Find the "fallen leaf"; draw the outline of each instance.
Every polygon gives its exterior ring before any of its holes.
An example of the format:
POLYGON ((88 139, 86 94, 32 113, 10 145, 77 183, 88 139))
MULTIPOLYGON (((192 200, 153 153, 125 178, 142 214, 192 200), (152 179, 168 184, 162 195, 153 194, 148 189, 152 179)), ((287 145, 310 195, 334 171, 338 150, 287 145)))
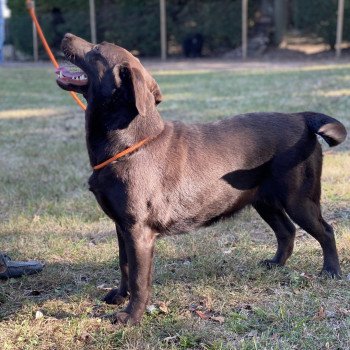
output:
POLYGON ((225 322, 225 318, 222 316, 211 316, 210 319, 211 320, 215 322, 219 322, 217 323, 222 324, 225 322))
POLYGON ((208 317, 206 314, 199 310, 195 310, 194 312, 202 319, 207 320, 209 319, 209 315, 208 317))
POLYGON ((349 310, 342 308, 338 308, 338 312, 342 314, 342 315, 349 316, 350 316, 350 310, 349 310))
POLYGON ((177 339, 179 336, 180 335, 175 335, 173 336, 169 336, 163 339, 163 341, 168 343, 172 341, 177 339))
POLYGON ((320 307, 317 313, 314 317, 314 319, 321 320, 325 319, 326 318, 326 314, 325 310, 323 306, 320 306, 320 307))
POLYGON ((158 306, 159 310, 165 314, 167 314, 169 311, 168 307, 165 302, 161 301, 160 301, 155 304, 158 306))

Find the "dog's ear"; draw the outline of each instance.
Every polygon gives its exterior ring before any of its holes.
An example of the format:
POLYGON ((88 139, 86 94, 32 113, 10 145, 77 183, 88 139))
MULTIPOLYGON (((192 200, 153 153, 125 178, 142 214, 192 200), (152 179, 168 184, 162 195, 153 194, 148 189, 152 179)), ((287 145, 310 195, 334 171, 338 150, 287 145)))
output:
POLYGON ((162 94, 160 89, 158 85, 152 76, 149 74, 150 81, 149 86, 152 93, 154 97, 156 105, 158 105, 161 101, 162 103, 162 94))
POLYGON ((120 87, 125 79, 129 79, 132 86, 133 93, 136 107, 140 115, 144 116, 147 114, 147 110, 158 104, 162 101, 162 95, 159 86, 149 73, 144 69, 130 66, 127 62, 123 64, 114 68, 114 77, 116 86, 120 87), (117 73, 116 68, 118 71, 117 73))
POLYGON ((148 86, 145 78, 141 71, 137 68, 132 67, 130 70, 131 77, 134 93, 136 107, 138 111, 141 116, 146 116, 147 112, 150 108, 155 105, 155 100, 153 95, 148 86))

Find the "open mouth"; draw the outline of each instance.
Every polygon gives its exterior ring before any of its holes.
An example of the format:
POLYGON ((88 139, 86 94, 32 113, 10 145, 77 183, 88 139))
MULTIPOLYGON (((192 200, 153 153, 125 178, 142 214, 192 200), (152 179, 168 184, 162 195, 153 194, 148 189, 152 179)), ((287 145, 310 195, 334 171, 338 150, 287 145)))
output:
POLYGON ((86 74, 76 66, 61 66, 56 69, 55 73, 57 74, 57 79, 61 84, 66 85, 72 84, 73 85, 79 86, 83 86, 88 84, 88 78, 86 74))

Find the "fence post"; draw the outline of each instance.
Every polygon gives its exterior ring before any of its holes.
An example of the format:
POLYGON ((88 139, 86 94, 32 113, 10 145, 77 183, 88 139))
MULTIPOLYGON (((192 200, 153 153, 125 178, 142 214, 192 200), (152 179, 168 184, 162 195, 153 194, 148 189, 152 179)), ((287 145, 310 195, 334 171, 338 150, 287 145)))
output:
POLYGON ((160 21, 161 47, 161 58, 162 60, 166 60, 167 56, 167 52, 166 27, 166 0, 160 0, 160 21))
POLYGON ((95 7, 95 1, 93 0, 89 0, 90 19, 91 40, 91 41, 94 45, 95 44, 97 43, 96 26, 95 7))
POLYGON ((0 64, 2 63, 4 58, 3 55, 3 49, 4 43, 5 37, 4 39, 5 34, 4 29, 4 21, 3 7, 2 0, 0 0, 0 64))
MULTIPOLYGON (((33 58, 34 62, 38 62, 39 58, 39 54, 38 41, 37 31, 34 23, 32 23, 32 31, 33 49, 33 58)), ((33 6, 35 12, 35 1, 33 1, 33 6)))
POLYGON ((286 0, 274 0, 274 21, 275 27, 274 40, 274 44, 277 46, 281 43, 284 37, 287 26, 287 19, 288 13, 287 6, 288 4, 286 0))
POLYGON ((342 34, 343 30, 344 10, 344 0, 338 0, 338 4, 337 23, 336 42, 336 58, 340 58, 341 52, 342 34))
POLYGON ((247 53, 248 29, 248 0, 242 0, 242 58, 244 61, 247 57, 247 53))
POLYGON ((35 26, 33 22, 32 26, 33 44, 33 58, 34 62, 37 62, 39 58, 38 53, 38 42, 37 31, 35 26))

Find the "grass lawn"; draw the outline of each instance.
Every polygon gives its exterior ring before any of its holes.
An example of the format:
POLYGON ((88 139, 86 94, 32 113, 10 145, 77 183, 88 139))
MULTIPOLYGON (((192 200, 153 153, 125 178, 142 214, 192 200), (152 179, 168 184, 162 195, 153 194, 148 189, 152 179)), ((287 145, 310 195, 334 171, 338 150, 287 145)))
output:
MULTIPOLYGON (((324 216, 335 228, 343 275, 342 281, 317 277, 323 261, 319 244, 303 231, 298 229, 295 251, 285 267, 269 271, 258 265, 259 261, 275 254, 275 239, 273 233, 252 209, 245 210, 232 219, 187 235, 165 238, 157 242, 152 306, 139 327, 112 326, 105 316, 116 309, 99 301, 109 288, 118 285, 118 249, 113 224, 101 211, 86 184, 91 171, 85 148, 83 112, 74 103, 68 94, 56 87, 52 67, 1 67, 0 75, 0 250, 5 251, 15 259, 41 259, 47 264, 42 274, 0 282, 0 349, 208 349, 350 349, 350 139, 340 146, 330 150, 325 147, 322 200, 324 216)), ((298 68, 249 69, 218 71, 164 71, 154 72, 166 99, 159 106, 163 118, 189 121, 208 121, 239 113, 257 111, 275 111, 288 112, 312 110, 332 115, 350 127, 350 65, 329 65, 298 68)))

